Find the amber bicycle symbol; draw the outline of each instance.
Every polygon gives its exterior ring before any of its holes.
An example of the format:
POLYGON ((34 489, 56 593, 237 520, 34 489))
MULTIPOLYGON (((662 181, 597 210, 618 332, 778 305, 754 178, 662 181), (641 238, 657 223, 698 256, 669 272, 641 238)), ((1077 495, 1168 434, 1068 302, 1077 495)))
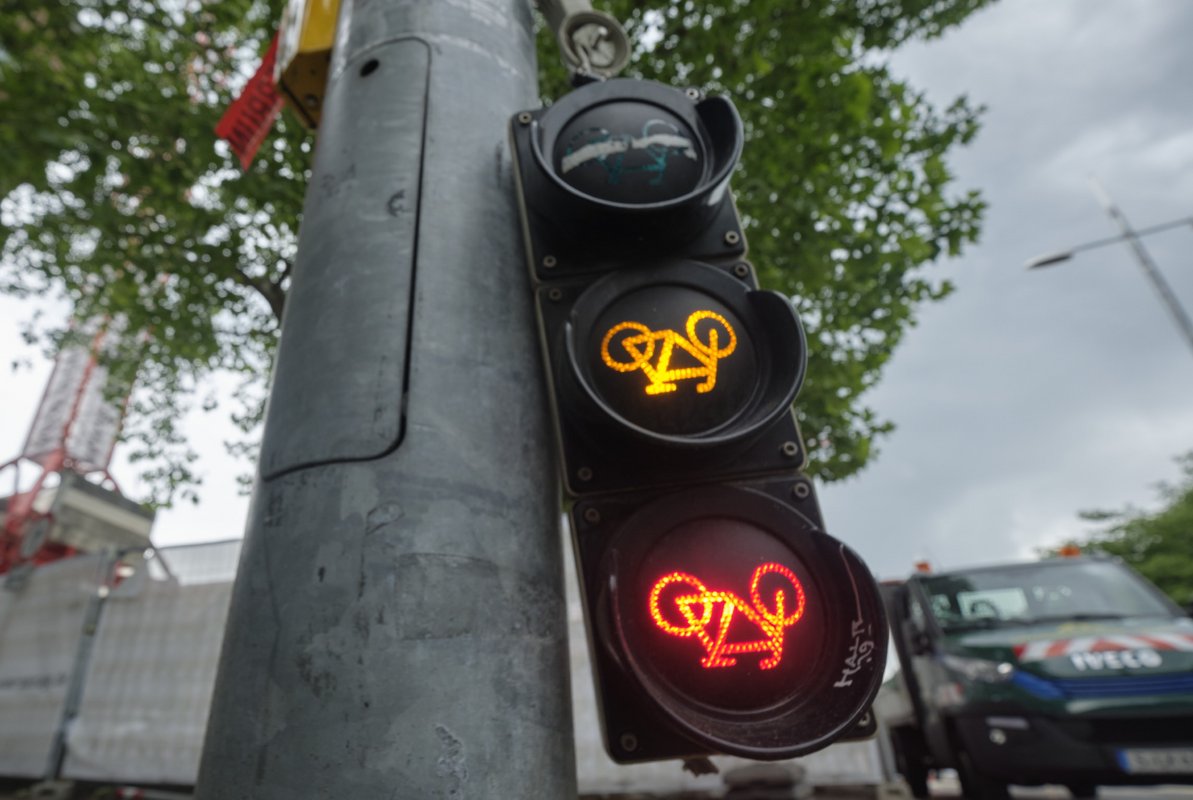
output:
POLYGON ((697 393, 707 393, 715 387, 718 361, 732 354, 736 348, 737 338, 733 328, 725 317, 712 311, 698 310, 689 315, 685 324, 686 337, 671 329, 654 331, 644 324, 631 321, 620 322, 608 330, 601 343, 600 353, 603 361, 608 367, 619 372, 642 371, 650 381, 644 390, 648 396, 677 391, 676 381, 704 378, 696 387, 697 393), (671 362, 676 347, 692 356, 702 366, 671 368, 671 362), (706 321, 706 340, 701 339, 697 326, 706 321), (657 348, 657 361, 653 363, 657 348))
POLYGON ((706 668, 732 667, 738 662, 733 656, 748 653, 770 653, 758 663, 761 669, 772 669, 781 662, 785 629, 796 624, 804 614, 806 599, 802 584, 790 569, 774 562, 767 562, 755 569, 750 582, 750 603, 729 591, 711 591, 695 576, 677 571, 663 576, 653 585, 649 599, 650 614, 658 627, 672 636, 697 638, 706 653, 699 663, 706 668), (760 585, 763 578, 771 573, 787 580, 793 590, 790 605, 786 588, 778 588, 773 595, 773 604, 768 606, 761 594, 760 585), (727 642, 735 618, 740 618, 757 628, 762 634, 761 638, 751 641, 727 642), (668 611, 676 610, 685 623, 677 624, 661 608, 664 592, 673 585, 677 589, 669 593, 668 611))

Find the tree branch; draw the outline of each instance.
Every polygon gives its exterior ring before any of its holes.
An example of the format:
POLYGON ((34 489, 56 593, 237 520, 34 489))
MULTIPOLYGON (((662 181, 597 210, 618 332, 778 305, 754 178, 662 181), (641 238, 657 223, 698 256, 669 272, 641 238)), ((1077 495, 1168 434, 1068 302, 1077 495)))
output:
POLYGON ((252 277, 240 269, 235 269, 233 274, 237 282, 244 286, 255 290, 268 304, 277 321, 280 323, 285 303, 285 291, 281 286, 281 281, 289 271, 289 263, 279 281, 275 283, 263 277, 252 277))

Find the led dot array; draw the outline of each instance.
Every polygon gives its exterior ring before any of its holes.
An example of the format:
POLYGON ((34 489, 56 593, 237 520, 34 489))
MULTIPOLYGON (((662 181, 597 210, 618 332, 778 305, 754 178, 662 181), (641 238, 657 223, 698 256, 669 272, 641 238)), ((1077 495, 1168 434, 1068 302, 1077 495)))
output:
POLYGON ((603 362, 610 368, 619 372, 631 372, 641 370, 647 377, 649 382, 645 389, 646 395, 657 395, 677 391, 677 381, 704 378, 696 387, 697 393, 706 393, 715 389, 718 361, 734 352, 737 344, 736 332, 724 316, 710 310, 697 310, 688 316, 685 325, 686 337, 673 330, 654 331, 644 324, 625 320, 611 327, 602 339, 600 353, 603 362), (698 367, 671 368, 671 360, 676 348, 688 353, 702 365, 698 367), (714 324, 706 325, 707 342, 701 340, 697 326, 707 320, 714 324), (616 339, 615 351, 620 358, 615 358, 609 349, 616 339), (656 363, 651 363, 657 344, 658 356, 656 363), (628 330, 631 334, 619 336, 628 330), (726 344, 721 345, 722 336, 726 344))
POLYGON ((662 576, 653 584, 649 597, 649 611, 656 625, 671 636, 697 638, 706 652, 700 663, 705 668, 731 667, 738 663, 733 656, 749 653, 770 653, 758 663, 761 669, 774 669, 782 660, 785 629, 796 624, 805 611, 806 597, 802 584, 789 568, 774 562, 767 562, 755 569, 750 582, 750 603, 729 591, 711 591, 697 578, 687 573, 676 571, 662 576), (763 578, 770 574, 777 574, 789 581, 792 591, 790 606, 787 591, 782 587, 774 592, 772 605, 768 605, 761 595, 760 585, 763 578), (762 635, 757 640, 729 643, 727 639, 735 618, 741 618, 758 629, 762 635), (661 603, 664 592, 675 584, 691 590, 672 595, 672 603, 685 624, 676 625, 662 612, 661 603))

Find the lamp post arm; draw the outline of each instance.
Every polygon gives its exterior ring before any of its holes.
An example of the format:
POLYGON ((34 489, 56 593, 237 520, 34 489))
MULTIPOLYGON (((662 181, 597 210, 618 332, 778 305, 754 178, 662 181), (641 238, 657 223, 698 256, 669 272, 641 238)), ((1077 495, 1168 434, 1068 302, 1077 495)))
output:
MULTIPOLYGON (((1126 233, 1115 236, 1083 243, 1061 251, 1057 251, 1031 259, 1024 264, 1027 269, 1035 269, 1050 266, 1070 260, 1077 253, 1127 241, 1129 237, 1126 233)), ((1187 225, 1193 228, 1193 217, 1186 217, 1136 230, 1132 233, 1137 237, 1142 237, 1155 233, 1187 225)))
MULTIPOLYGON (((1187 217, 1140 229, 1134 230, 1132 235, 1136 238, 1183 226, 1193 227, 1193 217, 1187 217)), ((1092 241, 1069 248, 1068 253, 1076 253, 1129 240, 1130 235, 1126 233, 1116 236, 1092 241)))

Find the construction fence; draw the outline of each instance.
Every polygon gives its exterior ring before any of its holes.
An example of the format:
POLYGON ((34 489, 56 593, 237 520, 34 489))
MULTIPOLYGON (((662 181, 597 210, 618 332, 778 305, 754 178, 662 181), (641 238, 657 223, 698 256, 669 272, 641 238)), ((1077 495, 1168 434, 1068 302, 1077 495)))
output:
MULTIPOLYGON (((52 563, 20 576, 0 576, 0 778, 64 779, 105 783, 193 786, 196 777, 240 546, 239 540, 161 549, 136 567, 118 566, 114 581, 112 556, 86 555, 52 563)), ((568 584, 573 703, 579 788, 585 795, 721 793, 724 773, 749 761, 716 757, 722 774, 695 776, 683 771, 677 761, 621 767, 610 760, 603 750, 581 611, 574 581, 568 584)), ((877 740, 839 744, 798 761, 815 785, 880 785, 891 778, 890 764, 877 740)))

